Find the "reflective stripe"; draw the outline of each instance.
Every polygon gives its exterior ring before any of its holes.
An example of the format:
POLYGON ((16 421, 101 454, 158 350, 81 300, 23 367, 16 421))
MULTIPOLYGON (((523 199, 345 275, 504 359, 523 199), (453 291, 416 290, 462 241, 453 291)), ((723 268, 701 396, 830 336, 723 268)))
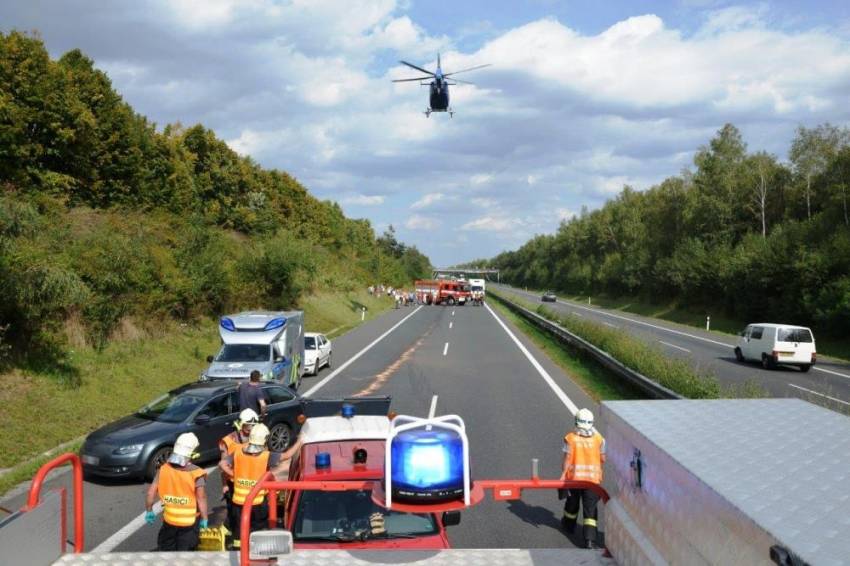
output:
POLYGON ((569 519, 576 519, 578 515, 578 511, 574 514, 569 513, 566 511, 564 511, 564 516, 569 519))
POLYGON ((564 437, 567 458, 566 479, 571 480, 589 481, 598 484, 602 484, 602 448, 605 441, 597 431, 590 437, 584 437, 572 432, 564 437))
POLYGON ((584 518, 583 521, 583 525, 585 526, 589 526, 596 527, 597 525, 597 521, 596 519, 588 518, 584 518))
MULTIPOLYGON (((257 455, 246 455, 243 450, 238 450, 233 453, 234 490, 232 502, 240 506, 244 504, 251 490, 268 469, 270 453, 266 450, 257 455)), ((257 505, 264 502, 267 491, 266 489, 260 491, 254 499, 252 504, 257 505)))

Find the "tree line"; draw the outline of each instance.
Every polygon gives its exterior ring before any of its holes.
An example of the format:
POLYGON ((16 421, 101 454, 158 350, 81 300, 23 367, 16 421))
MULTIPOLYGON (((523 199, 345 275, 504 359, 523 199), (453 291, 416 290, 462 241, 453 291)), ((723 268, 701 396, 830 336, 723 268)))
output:
POLYGON ((837 336, 846 336, 850 327, 850 218, 847 199, 850 188, 850 131, 827 123, 813 128, 798 127, 786 162, 764 151, 749 152, 737 127, 727 124, 695 154, 693 167, 642 192, 625 185, 619 195, 593 212, 583 208, 579 216, 562 222, 554 235, 537 235, 518 249, 475 263, 502 269, 502 279, 514 284, 553 289, 572 294, 606 294, 610 296, 636 296, 652 302, 677 302, 679 306, 723 311, 743 321, 767 320, 812 325, 837 336))
POLYGON ((109 80, 79 49, 52 60, 39 37, 14 31, 0 36, 0 295, 0 353, 33 351, 62 341, 59 328, 70 319, 78 320, 93 344, 103 344, 124 316, 188 318, 249 306, 294 307, 303 293, 316 289, 353 289, 379 281, 397 286, 429 272, 431 262, 414 247, 398 244, 392 232, 378 238, 368 220, 347 219, 338 203, 316 199, 287 172, 262 168, 250 158, 238 155, 204 126, 165 125, 161 130, 122 99, 109 80))

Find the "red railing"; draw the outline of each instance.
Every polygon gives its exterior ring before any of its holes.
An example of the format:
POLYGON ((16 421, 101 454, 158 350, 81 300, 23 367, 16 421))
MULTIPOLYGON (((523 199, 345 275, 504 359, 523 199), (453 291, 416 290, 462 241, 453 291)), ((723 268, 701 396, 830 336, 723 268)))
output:
MULTIPOLYGON (((253 500, 261 490, 268 490, 267 499, 269 503, 269 528, 275 528, 277 523, 277 492, 281 490, 311 490, 332 491, 373 490, 373 495, 382 491, 381 482, 373 481, 275 481, 273 474, 268 471, 253 487, 246 497, 241 516, 240 531, 240 566, 250 566, 250 523, 253 500)), ((471 496, 473 506, 482 501, 487 490, 492 490, 494 500, 513 500, 520 499, 524 489, 587 489, 596 493, 605 504, 610 498, 607 492, 601 485, 590 482, 566 480, 545 480, 534 477, 528 479, 474 480, 471 496)), ((462 501, 431 505, 414 505, 393 503, 392 508, 400 511, 413 512, 437 512, 449 510, 457 510, 465 508, 462 501)), ((271 561, 255 560, 254 563, 267 563, 271 561)))
MULTIPOLYGON (((83 498, 83 473, 82 464, 78 455, 73 453, 67 453, 57 457, 41 466, 34 477, 29 491, 27 503, 20 511, 26 512, 35 508, 39 503, 42 485, 48 473, 54 469, 68 462, 72 465, 73 479, 74 519, 74 553, 82 553, 84 545, 84 521, 83 498)), ((64 550, 65 538, 65 518, 63 513, 62 522, 63 527, 62 538, 62 545, 64 550)))

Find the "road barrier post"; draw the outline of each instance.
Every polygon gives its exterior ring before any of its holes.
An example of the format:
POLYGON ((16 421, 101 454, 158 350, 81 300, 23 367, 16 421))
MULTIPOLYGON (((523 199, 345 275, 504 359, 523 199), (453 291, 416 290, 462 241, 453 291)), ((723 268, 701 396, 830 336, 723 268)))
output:
POLYGON ((361 321, 365 321, 365 317, 366 307, 361 307, 361 321))
POLYGON ((710 329, 710 316, 707 316, 706 319, 706 331, 709 331, 710 329))

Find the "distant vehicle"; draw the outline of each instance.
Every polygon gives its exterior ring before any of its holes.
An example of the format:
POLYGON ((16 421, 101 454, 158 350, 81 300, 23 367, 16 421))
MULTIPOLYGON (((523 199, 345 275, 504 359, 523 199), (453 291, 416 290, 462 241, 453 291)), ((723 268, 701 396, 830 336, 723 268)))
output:
POLYGON ((435 302, 437 304, 452 306, 457 305, 464 305, 470 299, 470 289, 469 284, 465 281, 459 280, 455 281, 447 280, 440 280, 435 302))
MULTIPOLYGON (((287 495, 284 527, 292 533, 296 549, 325 548, 366 549, 439 549, 450 548, 445 528, 460 523, 460 512, 432 513, 410 513, 388 510, 373 502, 370 490, 346 491, 292 490, 287 495)), ((346 400, 354 405, 354 414, 348 417, 340 416, 341 401, 330 416, 313 417, 311 405, 305 405, 307 419, 302 428, 303 447, 291 465, 289 479, 293 481, 383 480, 386 441, 390 428, 388 397, 382 411, 380 398, 366 398, 367 405, 357 405, 358 399, 346 400)))
POLYGON ((267 311, 248 311, 221 317, 219 331, 223 345, 218 354, 207 358, 210 365, 201 375, 201 380, 228 379, 246 379, 255 370, 260 371, 263 380, 283 382, 293 388, 297 388, 304 372, 304 316, 302 311, 271 312, 267 311))
POLYGON ((304 341, 305 349, 304 365, 307 371, 314 375, 318 374, 320 369, 325 366, 330 367, 332 355, 332 343, 323 334, 315 333, 305 333, 304 341))
POLYGON ((418 299, 422 304, 431 305, 436 301, 437 292, 438 292, 441 279, 433 279, 431 280, 415 280, 414 285, 415 291, 418 299))
MULTIPOLYGON (((219 457, 218 441, 233 430, 240 410, 237 391, 238 381, 222 380, 193 383, 179 387, 157 398, 135 413, 104 426, 88 435, 81 449, 81 457, 85 473, 107 477, 130 477, 151 480, 159 467, 166 461, 178 436, 185 432, 194 432, 200 441, 198 462, 215 460, 219 457)), ((270 401, 264 423, 270 428, 269 445, 272 450, 281 451, 287 448, 300 428, 298 418, 302 413, 301 397, 282 384, 263 383, 263 387, 270 401)))
POLYGON ((816 363, 816 354, 815 341, 811 330, 806 327, 767 323, 749 324, 741 333, 734 349, 735 357, 739 362, 748 361, 759 361, 765 369, 773 369, 780 365, 797 366, 801 371, 806 372, 816 363))
POLYGON ((486 290, 486 284, 484 279, 469 279, 470 291, 470 296, 471 304, 481 306, 484 301, 486 290))
POLYGON ((427 76, 414 78, 393 80, 394 82, 431 81, 428 83, 419 82, 423 86, 430 84, 429 106, 424 112, 427 118, 433 112, 448 112, 451 118, 454 112, 449 103, 449 85, 457 85, 457 82, 468 84, 474 84, 467 81, 456 79, 448 79, 454 75, 490 66, 489 64, 480 65, 449 73, 443 73, 441 68, 440 55, 438 52, 436 72, 432 72, 420 67, 404 61, 399 62, 425 74, 427 76))
POLYGON ((543 302, 555 302, 557 301, 557 297, 555 293, 553 291, 549 290, 544 293, 541 298, 542 303, 543 302))

